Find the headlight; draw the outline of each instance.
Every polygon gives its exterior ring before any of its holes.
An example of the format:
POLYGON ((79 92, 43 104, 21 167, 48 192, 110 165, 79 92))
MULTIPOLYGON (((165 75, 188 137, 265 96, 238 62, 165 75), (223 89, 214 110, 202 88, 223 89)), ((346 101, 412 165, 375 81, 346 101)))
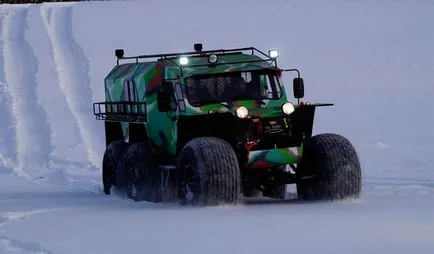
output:
POLYGON ((288 115, 294 112, 295 110, 295 108, 293 104, 289 102, 286 103, 282 105, 282 109, 283 113, 288 115))
POLYGON ((236 113, 237 117, 241 118, 242 119, 246 118, 248 115, 248 109, 246 107, 242 106, 238 108, 237 107, 236 113))

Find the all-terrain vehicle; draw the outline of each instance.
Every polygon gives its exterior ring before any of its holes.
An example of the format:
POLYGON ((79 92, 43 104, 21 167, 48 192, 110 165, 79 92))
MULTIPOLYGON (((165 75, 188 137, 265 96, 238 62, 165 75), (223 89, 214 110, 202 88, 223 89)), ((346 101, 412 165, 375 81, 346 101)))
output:
POLYGON ((296 184, 298 197, 302 199, 339 199, 359 196, 361 189, 361 168, 355 149, 347 139, 337 134, 326 134, 312 135, 315 108, 321 106, 330 106, 334 104, 310 104, 300 101, 304 96, 304 83, 297 69, 280 69, 277 65, 278 51, 270 50, 267 54, 253 47, 203 51, 202 44, 196 43, 192 52, 147 55, 124 57, 124 49, 116 49, 117 64, 105 78, 105 101, 92 104, 97 119, 105 121, 106 150, 102 161, 102 180, 105 194, 110 195, 112 186, 122 190, 130 198, 137 201, 143 200, 153 202, 176 202, 180 204, 203 205, 237 204, 243 196, 253 196, 260 195, 284 200, 286 185, 296 184), (293 100, 289 101, 282 77, 282 72, 293 72, 293 100))

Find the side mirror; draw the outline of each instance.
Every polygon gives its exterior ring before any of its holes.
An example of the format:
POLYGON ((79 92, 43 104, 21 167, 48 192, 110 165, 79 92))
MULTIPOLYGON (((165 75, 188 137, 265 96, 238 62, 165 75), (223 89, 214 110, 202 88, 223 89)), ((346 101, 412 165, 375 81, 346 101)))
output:
POLYGON ((158 110, 161 112, 167 112, 171 110, 171 104, 170 106, 171 100, 170 102, 171 96, 171 83, 166 82, 164 83, 163 83, 160 91, 158 92, 157 96, 158 110))
POLYGON ((304 82, 302 78, 294 78, 293 83, 293 93, 295 98, 299 99, 304 97, 304 82))

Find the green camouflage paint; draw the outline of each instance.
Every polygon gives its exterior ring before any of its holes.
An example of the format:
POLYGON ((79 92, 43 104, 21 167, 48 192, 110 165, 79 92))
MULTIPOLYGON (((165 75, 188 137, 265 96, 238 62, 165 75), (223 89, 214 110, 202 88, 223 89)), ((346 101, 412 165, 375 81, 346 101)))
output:
MULTIPOLYGON (((148 120, 145 125, 152 142, 161 149, 167 150, 172 154, 176 154, 176 124, 169 118, 165 112, 159 112, 157 108, 157 94, 163 81, 164 67, 162 63, 159 62, 153 63, 130 63, 116 66, 105 79, 106 89, 106 95, 107 101, 128 101, 128 99, 140 102, 146 101, 146 105, 148 116, 148 120), (134 85, 131 85, 130 88, 134 88, 134 91, 135 97, 126 95, 128 84, 124 83, 129 80, 132 80, 134 85)), ((124 136, 128 138, 128 123, 124 122, 122 126, 124 132, 124 136)))
POLYGON ((264 150, 250 151, 248 155, 248 159, 247 166, 249 168, 257 168, 272 167, 280 165, 292 164, 296 164, 299 160, 301 156, 302 152, 302 147, 288 147, 286 148, 280 148, 276 149, 264 150))

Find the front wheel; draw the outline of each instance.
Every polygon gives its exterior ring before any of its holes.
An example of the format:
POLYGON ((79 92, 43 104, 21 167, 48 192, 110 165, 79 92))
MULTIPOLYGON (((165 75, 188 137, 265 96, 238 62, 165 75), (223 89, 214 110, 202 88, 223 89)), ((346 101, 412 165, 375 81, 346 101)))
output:
POLYGON ((304 143, 302 157, 297 168, 297 190, 299 198, 311 200, 329 200, 351 198, 355 198, 359 197, 361 190, 361 168, 358 156, 353 146, 348 139, 336 134, 320 134, 309 139, 304 143))
POLYGON ((178 202, 182 205, 190 204, 194 206, 230 205, 237 204, 239 200, 241 191, 241 182, 240 171, 236 154, 230 144, 221 139, 212 137, 196 138, 187 143, 180 153, 178 161, 177 189, 177 196, 178 202))

